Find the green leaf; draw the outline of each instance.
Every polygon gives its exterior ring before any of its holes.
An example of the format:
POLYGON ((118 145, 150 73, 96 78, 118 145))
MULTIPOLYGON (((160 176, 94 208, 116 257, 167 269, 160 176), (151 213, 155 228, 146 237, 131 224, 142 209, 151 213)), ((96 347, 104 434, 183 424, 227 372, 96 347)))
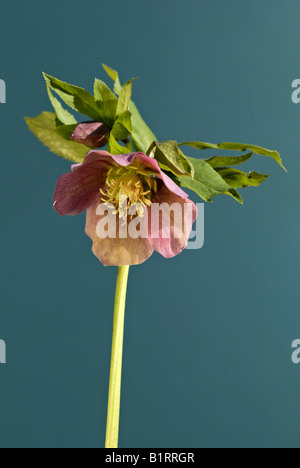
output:
MULTIPOLYGON (((149 148, 153 142, 157 140, 157 139, 151 130, 145 122, 142 117, 133 101, 131 100, 129 105, 129 109, 132 115, 132 136, 131 138, 133 147, 135 151, 140 151, 146 153, 149 148)), ((108 75, 115 83, 114 88, 115 93, 119 95, 121 91, 121 86, 119 76, 117 72, 109 67, 105 65, 102 66, 108 75)))
POLYGON ((65 109, 63 107, 59 100, 55 97, 51 91, 49 84, 47 82, 47 90, 49 98, 53 107, 54 108, 57 119, 60 125, 68 125, 77 124, 77 121, 74 116, 65 109))
POLYGON ((178 147, 178 143, 175 141, 166 141, 162 142, 157 142, 153 143, 153 151, 155 159, 158 161, 162 169, 169 171, 176 175, 181 175, 179 176, 188 175, 194 177, 194 170, 193 166, 190 161, 183 153, 178 147))
POLYGON ((39 140, 55 154, 76 163, 81 163, 86 153, 90 151, 90 147, 80 144, 70 140, 70 136, 76 125, 56 127, 56 117, 54 113, 45 112, 34 118, 27 118, 25 119, 29 128, 39 140))
POLYGON ((230 187, 216 171, 205 161, 192 158, 188 158, 194 167, 195 172, 194 179, 191 177, 183 177, 177 176, 176 181, 180 186, 192 190, 198 194, 202 199, 206 201, 210 201, 215 196, 229 192, 230 187))
POLYGON ((106 100, 109 101, 116 101, 117 103, 117 98, 116 96, 104 82, 98 79, 95 79, 94 86, 94 96, 96 101, 100 101, 101 102, 106 100))
POLYGON ((112 128, 115 120, 118 100, 114 93, 110 89, 102 80, 95 79, 94 88, 94 96, 99 108, 100 121, 108 126, 112 128))
POLYGON ((235 143, 222 143, 219 145, 220 149, 238 151, 251 151, 259 155, 271 157, 272 158, 286 171, 286 168, 283 166, 281 158, 278 152, 273 150, 269 150, 255 145, 250 145, 235 143))
POLYGON ((100 111, 99 112, 100 116, 99 121, 100 121, 105 124, 110 128, 112 128, 114 123, 116 114, 117 102, 111 100, 109 101, 104 101, 100 103, 99 101, 99 104, 98 102, 100 111))
POLYGON ((131 100, 132 90, 132 84, 135 79, 132 79, 132 80, 124 84, 121 89, 120 92, 117 108, 117 115, 121 115, 123 113, 128 110, 130 101, 131 100))
POLYGON ((94 98, 89 92, 84 89, 61 81, 49 75, 45 74, 44 75, 47 85, 49 85, 51 89, 55 91, 66 104, 73 109, 87 116, 96 121, 98 121, 101 116, 99 107, 94 98))
POLYGON ((130 101, 129 109, 132 115, 132 138, 131 136, 133 146, 136 152, 140 151, 146 153, 153 142, 157 140, 156 136, 154 134, 145 122, 142 117, 133 101, 130 101))
POLYGON ((98 121, 99 121, 105 124, 110 128, 112 128, 115 120, 115 118, 117 103, 114 101, 104 101, 98 103, 99 107, 99 117, 98 121))
POLYGON ((223 156, 218 157, 218 156, 211 158, 205 161, 209 164, 214 168, 228 166, 233 166, 241 164, 246 162, 251 159, 252 155, 253 157, 253 152, 240 156, 236 157, 221 157, 223 156))
POLYGON ((111 154, 114 155, 128 154, 131 152, 125 147, 120 145, 112 134, 112 132, 110 135, 108 147, 107 151, 111 154))
MULTIPOLYGON (((70 139, 73 132, 77 125, 78 124, 74 125, 74 124, 72 125, 66 125, 58 126, 56 129, 56 133, 62 137, 67 140, 74 141, 70 139)), ((90 147, 86 147, 90 150, 91 149, 90 147)))
POLYGON ((203 142, 191 141, 187 141, 189 142, 180 143, 179 146, 189 146, 198 149, 203 150, 210 149, 214 149, 218 150, 220 145, 203 142))
POLYGON ((118 72, 109 67, 104 64, 102 64, 103 67, 107 74, 114 82, 114 91, 118 96, 120 93, 121 89, 121 85, 119 77, 118 72))
POLYGON ((116 140, 123 140, 128 139, 130 135, 132 130, 131 115, 130 111, 126 111, 120 115, 115 122, 114 125, 112 129, 112 133, 116 140))
POLYGON ((277 151, 269 150, 258 146, 236 143, 228 143, 226 142, 218 144, 214 144, 192 141, 179 144, 179 146, 190 146, 200 150, 211 149, 227 150, 238 151, 250 151, 259 155, 267 156, 273 158, 286 172, 286 168, 283 166, 281 158, 277 151))
POLYGON ((226 192, 224 193, 232 197, 241 204, 243 204, 243 200, 241 196, 238 191, 232 188, 226 192))
POLYGON ((235 188, 243 188, 252 186, 257 187, 265 181, 270 175, 260 174, 256 172, 251 172, 248 174, 239 170, 231 168, 218 168, 217 171, 230 187, 235 188))

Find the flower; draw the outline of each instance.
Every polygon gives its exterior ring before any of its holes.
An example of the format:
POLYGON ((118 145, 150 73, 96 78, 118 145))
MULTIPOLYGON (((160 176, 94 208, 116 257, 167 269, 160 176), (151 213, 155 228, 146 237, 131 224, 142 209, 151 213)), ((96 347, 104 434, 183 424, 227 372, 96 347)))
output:
POLYGON ((72 134, 71 139, 76 142, 89 146, 92 148, 99 148, 104 147, 108 143, 110 130, 106 125, 100 122, 85 122, 77 125, 72 134))
POLYGON ((186 247, 193 224, 197 216, 197 207, 180 188, 160 168, 158 162, 142 153, 135 153, 119 155, 112 155, 105 151, 92 150, 86 155, 82 164, 72 165, 72 171, 61 176, 58 180, 54 196, 54 207, 60 215, 78 215, 87 209, 86 232, 93 242, 93 252, 105 266, 113 266, 141 264, 149 258, 155 250, 167 258, 175 257, 186 247), (99 223, 106 221, 105 212, 110 214, 114 218, 116 229, 113 235, 99 235, 99 223), (139 221, 142 226, 140 231, 147 230, 143 235, 138 236, 127 235, 132 229, 131 222, 136 226, 139 221), (174 213, 169 210, 173 206, 180 208, 181 214, 188 211, 188 215, 177 219, 174 213), (153 218, 154 207, 158 208, 159 220, 153 218))

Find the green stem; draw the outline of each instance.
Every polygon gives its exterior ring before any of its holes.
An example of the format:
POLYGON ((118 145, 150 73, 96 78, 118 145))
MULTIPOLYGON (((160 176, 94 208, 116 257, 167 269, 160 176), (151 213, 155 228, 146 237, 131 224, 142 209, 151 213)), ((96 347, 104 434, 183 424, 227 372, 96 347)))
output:
POLYGON ((121 388, 122 366, 124 328, 125 312, 126 296, 129 271, 129 266, 123 266, 119 268, 116 291, 114 315, 113 332, 112 349, 110 374, 109 393, 108 403, 107 422, 106 439, 105 448, 118 448, 119 425, 120 413, 121 388))

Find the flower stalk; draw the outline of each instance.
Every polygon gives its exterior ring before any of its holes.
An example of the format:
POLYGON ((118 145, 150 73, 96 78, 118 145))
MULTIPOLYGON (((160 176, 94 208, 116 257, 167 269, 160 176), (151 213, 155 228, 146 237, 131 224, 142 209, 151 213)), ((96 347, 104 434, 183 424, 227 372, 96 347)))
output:
POLYGON ((119 270, 116 289, 114 316, 113 329, 112 350, 108 401, 107 422, 106 437, 105 448, 118 448, 119 427, 120 413, 121 389, 122 368, 123 346, 124 332, 125 310, 127 289, 129 270, 129 266, 121 266, 119 270))

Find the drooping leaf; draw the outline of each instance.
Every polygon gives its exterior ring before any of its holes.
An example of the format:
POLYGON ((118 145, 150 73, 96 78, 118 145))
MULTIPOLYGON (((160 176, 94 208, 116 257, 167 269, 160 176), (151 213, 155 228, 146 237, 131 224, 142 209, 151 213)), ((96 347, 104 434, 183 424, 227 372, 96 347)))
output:
POLYGON ((243 188, 252 186, 257 187, 265 181, 270 175, 260 174, 256 172, 251 172, 248 174, 242 171, 232 168, 217 168, 216 170, 231 188, 243 188))
POLYGON ((70 140, 70 136, 76 125, 56 127, 56 117, 54 113, 45 112, 34 118, 27 118, 25 119, 29 128, 39 140, 55 154, 76 163, 81 163, 86 153, 90 151, 91 148, 70 140))
POLYGON ((243 200, 241 196, 237 190, 233 188, 229 189, 231 190, 227 190, 229 191, 224 194, 230 195, 232 197, 241 204, 243 204, 243 200))
POLYGON ((255 145, 251 145, 236 143, 230 143, 226 142, 218 144, 213 144, 194 141, 190 141, 179 144, 179 146, 190 146, 194 148, 202 150, 209 149, 229 150, 236 151, 250 151, 259 155, 267 156, 272 158, 285 170, 286 170, 282 163, 281 157, 277 151, 269 150, 255 145))
POLYGON ((180 143, 179 146, 189 146, 198 149, 202 150, 211 149, 216 149, 216 150, 220 149, 219 146, 220 145, 203 142, 193 141, 187 141, 189 142, 180 143))
POLYGON ((229 157, 217 156, 206 160, 206 162, 212 166, 213 168, 222 167, 233 166, 237 165, 242 164, 250 160, 253 155, 253 152, 252 152, 236 157, 229 157))
POLYGON ((281 158, 278 152, 273 150, 269 150, 255 145, 250 145, 235 143, 229 143, 225 142, 220 144, 220 149, 238 151, 251 151, 259 155, 266 156, 273 158, 285 171, 287 169, 283 166, 281 158))
POLYGON ((130 111, 126 111, 120 115, 119 116, 115 122, 113 127, 112 129, 112 133, 116 140, 123 140, 128 139, 132 131, 131 115, 130 111))
POLYGON ((154 157, 159 163, 162 169, 169 171, 176 175, 183 176, 190 176, 194 177, 194 168, 188 157, 186 157, 183 153, 178 147, 178 143, 175 141, 156 142, 152 144, 154 157))
POLYGON ((89 92, 84 89, 67 83, 59 80, 44 73, 44 77, 47 83, 53 91, 55 91, 66 104, 73 109, 87 116, 96 121, 97 121, 101 118, 100 111, 99 107, 95 99, 89 92))
POLYGON ((177 176, 176 181, 181 187, 190 189, 197 193, 202 199, 206 201, 210 201, 214 197, 221 194, 227 193, 231 188, 217 172, 205 161, 192 158, 188 158, 193 165, 195 171, 194 178, 190 177, 185 177, 177 176))
POLYGON ((112 134, 111 132, 110 137, 107 151, 111 154, 114 155, 116 155, 127 154, 131 152, 125 147, 119 144, 118 142, 112 134))
POLYGON ((77 121, 73 115, 65 109, 63 107, 59 100, 55 97, 51 91, 49 84, 47 82, 47 90, 50 101, 53 107, 58 121, 60 125, 70 125, 75 124, 78 122, 77 121))
MULTIPOLYGON (((132 136, 131 138, 134 150, 139 151, 146 153, 149 148, 153 142, 157 140, 157 139, 151 130, 145 122, 142 117, 133 101, 131 100, 129 105, 129 109, 132 115, 131 122, 132 120, 132 136)), ((121 91, 121 86, 119 77, 118 72, 105 65, 102 66, 108 75, 114 82, 114 89, 115 93, 119 95, 121 91)))

